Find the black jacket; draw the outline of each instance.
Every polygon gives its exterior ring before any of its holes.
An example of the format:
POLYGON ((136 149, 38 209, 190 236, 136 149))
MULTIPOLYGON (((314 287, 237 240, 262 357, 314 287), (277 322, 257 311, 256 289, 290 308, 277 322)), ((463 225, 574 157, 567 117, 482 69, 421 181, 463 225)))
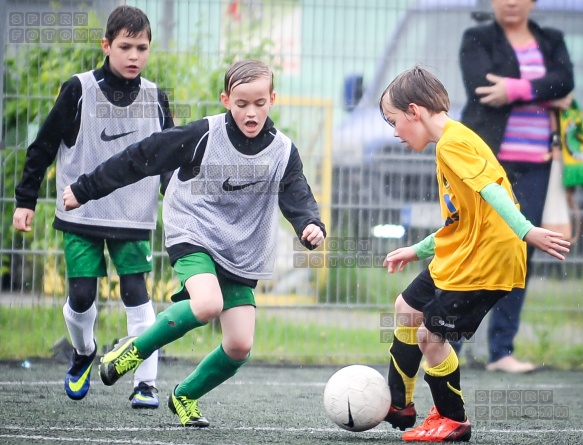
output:
MULTIPOLYGON (((77 183, 70 185, 78 202, 83 204, 92 199, 98 199, 122 187, 136 182, 145 177, 178 170, 177 180, 186 181, 195 177, 199 174, 208 139, 209 124, 207 119, 201 119, 154 134, 116 154, 96 168, 93 172, 79 176, 77 183)), ((281 212, 292 225, 298 237, 308 224, 316 224, 325 232, 325 227, 320 218, 319 210, 310 187, 303 173, 303 165, 297 147, 293 143, 290 155, 280 186, 278 199, 281 212)), ((269 117, 259 135, 253 138, 247 138, 237 126, 229 110, 225 115, 227 133, 230 141, 239 152, 249 156, 256 155, 271 144, 277 131, 269 117)), ((301 242, 307 249, 314 249, 308 242, 301 242)), ((169 248, 171 258, 177 257, 169 248)))
MULTIPOLYGON (((477 87, 490 85, 486 78, 487 72, 503 77, 520 78, 519 65, 515 52, 506 38, 503 29, 496 21, 489 24, 470 28, 464 32, 459 54, 462 74, 468 100, 462 112, 461 121, 480 135, 497 155, 500 148, 509 115, 513 105, 509 104, 499 107, 493 107, 479 103, 480 97, 474 92, 477 87)), ((562 98, 568 95, 574 88, 573 66, 561 31, 551 28, 542 28, 531 20, 528 25, 537 42, 544 59, 546 76, 531 81, 537 102, 562 98)))
MULTIPOLYGON (((82 102, 82 87, 78 77, 73 76, 63 84, 55 103, 39 130, 36 138, 28 148, 21 181, 15 188, 16 207, 35 210, 41 185, 47 170, 56 159, 61 141, 68 147, 74 146, 80 129, 82 102)), ((133 79, 118 78, 109 68, 109 60, 106 56, 104 64, 93 72, 105 97, 113 104, 120 107, 126 107, 132 103, 140 86, 140 75, 133 79)), ((150 239, 150 231, 141 229, 129 229, 92 226, 71 223, 55 218, 53 226, 58 230, 101 238, 132 239, 150 239)), ((161 128, 166 129, 174 126, 167 96, 159 89, 159 101, 162 112, 159 116, 161 128)), ((170 172, 161 178, 163 192, 171 176, 170 172)))

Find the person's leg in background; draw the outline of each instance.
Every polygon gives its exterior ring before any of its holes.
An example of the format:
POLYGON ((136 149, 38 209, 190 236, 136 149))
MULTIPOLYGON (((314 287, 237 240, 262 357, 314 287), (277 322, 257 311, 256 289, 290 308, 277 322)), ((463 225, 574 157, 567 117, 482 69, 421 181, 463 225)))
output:
POLYGON ((454 341, 450 341, 450 345, 454 351, 455 351, 458 356, 461 354, 461 351, 463 343, 463 339, 461 339, 454 341))
MULTIPOLYGON (((156 319, 154 308, 146 289, 145 277, 143 273, 120 275, 120 290, 123 302, 125 306, 127 322, 127 331, 129 336, 138 336, 153 324, 156 319)), ((156 381, 158 365, 158 351, 156 351, 134 372, 133 386, 134 390, 130 397, 132 408, 159 408, 159 399, 157 395, 156 381)))
POLYGON ((66 372, 64 384, 67 396, 74 400, 82 400, 87 394, 90 387, 90 376, 92 367, 97 351, 97 347, 94 337, 94 326, 97 315, 95 300, 97 292, 97 278, 106 274, 105 260, 103 255, 104 241, 65 232, 63 236, 65 258, 69 290, 68 298, 63 307, 63 314, 73 348, 69 369, 66 372))
MULTIPOLYGON (((485 368, 490 371, 499 371, 517 373, 531 372, 536 367, 532 363, 519 361, 514 356, 514 340, 519 329, 520 321, 520 315, 526 295, 526 285, 524 289, 513 289, 506 297, 501 299, 492 309, 488 327, 489 363, 485 368)), ((502 163, 513 186, 513 190, 520 205, 520 210, 533 225, 540 226, 544 207, 550 172, 550 163, 541 164, 523 163, 502 163)), ((532 258, 534 248, 527 246, 527 270, 526 279, 527 285, 531 270, 532 258)))
MULTIPOLYGON (((120 295, 125 307, 127 323, 127 332, 129 336, 137 337, 155 323, 156 317, 154 308, 146 287, 145 274, 152 270, 152 258, 150 241, 135 241, 107 240, 107 245, 110 256, 120 278, 120 295)), ((154 351, 135 372, 133 377, 133 391, 129 398, 132 408, 139 408, 154 409, 159 407, 159 399, 157 393, 156 382, 158 366, 158 351, 154 351)))

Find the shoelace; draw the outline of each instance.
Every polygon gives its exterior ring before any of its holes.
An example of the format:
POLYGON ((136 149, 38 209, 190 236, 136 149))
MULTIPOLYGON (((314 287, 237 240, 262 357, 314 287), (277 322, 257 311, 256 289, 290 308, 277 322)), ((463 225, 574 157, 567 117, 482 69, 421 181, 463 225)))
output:
POLYGON ((140 382, 138 386, 134 388, 134 390, 130 396, 128 400, 132 400, 133 397, 138 394, 141 394, 148 397, 154 398, 154 392, 158 392, 156 388, 145 383, 141 382, 140 382))
POLYGON ((118 358, 118 359, 114 365, 115 369, 118 374, 122 374, 134 368, 136 364, 140 359, 139 355, 137 354, 137 350, 134 345, 131 350, 128 351, 118 358))
POLYGON ((439 424, 443 423, 444 419, 437 411, 430 413, 423 423, 423 426, 428 426, 433 423, 438 422, 439 422, 439 424))
POLYGON ((185 403, 186 402, 187 402, 186 398, 182 397, 174 396, 175 399, 179 402, 177 407, 175 403, 175 405, 176 411, 181 420, 181 421, 184 425, 190 418, 190 416, 187 409, 188 408, 185 403))
POLYGON ((87 365, 92 363, 93 359, 91 356, 86 356, 78 354, 77 354, 75 350, 74 354, 71 367, 71 373, 74 374, 81 372, 81 370, 87 366, 87 365))
POLYGON ((193 400, 188 398, 184 396, 174 396, 179 400, 180 404, 176 411, 180 411, 182 408, 183 414, 179 413, 179 415, 182 419, 184 415, 189 418, 198 418, 203 417, 198 407, 198 400, 193 400))
POLYGON ((437 422, 437 425, 442 425, 440 424, 445 423, 446 419, 441 417, 429 417, 431 418, 427 418, 424 423, 424 426, 432 426, 436 424, 437 422))

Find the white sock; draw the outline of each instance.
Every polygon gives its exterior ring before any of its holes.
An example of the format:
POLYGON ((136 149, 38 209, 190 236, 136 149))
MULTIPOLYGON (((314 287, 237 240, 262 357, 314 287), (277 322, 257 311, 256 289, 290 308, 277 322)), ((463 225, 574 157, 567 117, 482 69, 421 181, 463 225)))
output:
POLYGON ((94 326, 97 315, 97 310, 95 304, 92 304, 91 306, 86 312, 80 313, 73 311, 69 304, 69 297, 63 308, 63 313, 72 344, 79 355, 91 355, 95 349, 94 336, 94 326))
MULTIPOLYGON (((148 328, 155 323, 156 317, 152 302, 149 302, 136 307, 126 307, 127 325, 128 335, 133 336, 138 336, 148 328)), ((154 386, 157 375, 158 359, 158 351, 156 351, 138 367, 134 375, 134 387, 141 382, 154 386)))

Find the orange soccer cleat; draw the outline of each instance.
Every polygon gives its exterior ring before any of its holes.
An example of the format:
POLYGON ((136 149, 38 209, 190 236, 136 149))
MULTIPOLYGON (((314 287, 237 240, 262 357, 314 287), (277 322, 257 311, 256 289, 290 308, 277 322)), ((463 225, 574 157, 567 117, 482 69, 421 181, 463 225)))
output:
POLYGON ((429 415, 420 426, 404 433, 403 440, 408 441, 431 442, 470 441, 471 433, 471 425, 468 418, 462 423, 440 415, 435 406, 431 408, 429 415))

